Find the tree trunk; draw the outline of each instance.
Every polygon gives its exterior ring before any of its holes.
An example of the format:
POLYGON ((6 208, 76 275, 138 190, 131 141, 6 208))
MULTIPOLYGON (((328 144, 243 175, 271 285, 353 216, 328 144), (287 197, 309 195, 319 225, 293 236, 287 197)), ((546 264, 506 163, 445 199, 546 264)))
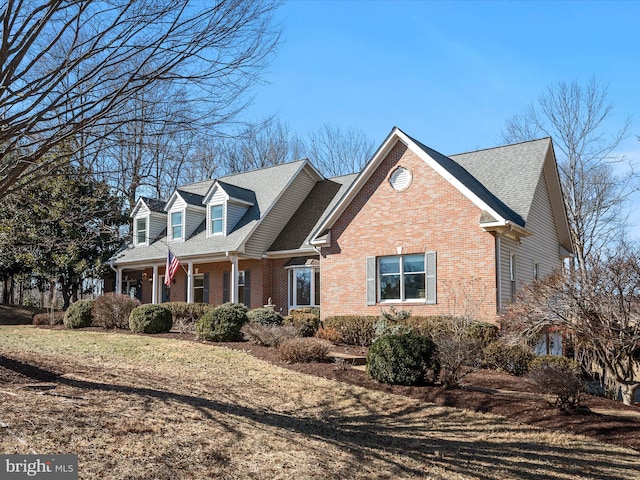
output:
POLYGON ((630 406, 635 404, 635 395, 636 391, 640 384, 635 384, 633 385, 620 385, 621 394, 623 403, 630 406))

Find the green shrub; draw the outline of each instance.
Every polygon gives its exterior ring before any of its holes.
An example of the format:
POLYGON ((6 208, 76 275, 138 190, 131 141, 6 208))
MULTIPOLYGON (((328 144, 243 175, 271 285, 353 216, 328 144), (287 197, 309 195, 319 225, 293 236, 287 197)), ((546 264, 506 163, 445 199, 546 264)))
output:
POLYGON ((32 321, 33 325, 59 325, 63 324, 65 313, 64 311, 55 311, 51 312, 35 314, 32 321))
POLYGON ((76 329, 77 328, 90 327, 92 323, 91 310, 95 301, 86 299, 84 300, 79 300, 69 306, 64 316, 63 322, 66 328, 76 329))
POLYGON ((241 327, 248 322, 247 313, 248 309, 244 304, 238 303, 225 303, 204 314, 196 324, 196 334, 198 338, 205 340, 217 342, 232 342, 242 340, 241 327))
POLYGON ((139 333, 147 333, 151 334, 158 333, 169 332, 172 326, 172 316, 170 311, 163 306, 152 304, 145 304, 137 307, 132 310, 129 319, 129 326, 131 331, 139 333))
POLYGON ((328 354, 332 346, 330 342, 315 338, 293 338, 284 341, 277 347, 280 356, 282 360, 288 363, 324 362, 328 360, 328 354))
POLYGON ((262 308, 258 308, 248 311, 247 315, 249 322, 262 324, 263 325, 281 325, 285 322, 281 315, 271 308, 264 307, 262 308))
POLYGON ((314 313, 299 313, 299 312, 292 316, 285 317, 285 324, 296 326, 301 337, 313 337, 316 333, 320 325, 320 318, 314 313))
POLYGON ((140 301, 127 295, 112 293, 108 293, 96 299, 92 309, 92 325, 105 328, 105 329, 116 328, 129 329, 129 317, 132 310, 136 307, 140 305, 140 301))
POLYGON ((577 363, 567 358, 563 357, 548 355, 537 357, 530 362, 529 369, 528 380, 535 386, 538 391, 552 396, 557 407, 563 410, 576 409, 579 405, 581 396, 585 389, 585 385, 581 377, 581 371, 577 363))
POLYGON ((370 376, 378 381, 391 384, 412 385, 418 384, 427 380, 427 376, 430 370, 434 376, 438 372, 438 367, 434 357, 435 351, 435 345, 432 340, 427 337, 409 333, 404 334, 382 336, 376 340, 370 348, 367 357, 367 371, 370 376))
POLYGON ((207 312, 215 308, 214 304, 200 303, 174 302, 165 302, 162 305, 171 311, 173 320, 172 328, 177 330, 181 333, 193 332, 195 329, 196 322, 207 312))
POLYGON ((276 347, 284 341, 298 336, 298 329, 292 325, 265 325, 255 322, 248 322, 242 326, 241 331, 245 339, 252 343, 257 345, 272 346, 276 347))
POLYGON ((484 350, 484 360, 486 365, 490 368, 504 371, 512 375, 521 376, 528 372, 529 364, 533 359, 535 355, 528 349, 520 345, 509 345, 496 341, 488 345, 484 350))
POLYGON ((375 337, 374 324, 379 319, 375 316, 359 315, 340 316, 328 317, 322 322, 325 329, 331 328, 336 330, 341 337, 340 341, 348 345, 355 345, 368 347, 372 344, 375 337))

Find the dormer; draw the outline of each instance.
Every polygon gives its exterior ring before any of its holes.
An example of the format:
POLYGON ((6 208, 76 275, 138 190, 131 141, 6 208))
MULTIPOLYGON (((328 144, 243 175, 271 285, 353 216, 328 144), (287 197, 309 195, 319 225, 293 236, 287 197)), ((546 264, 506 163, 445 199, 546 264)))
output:
POLYGON ((166 218, 167 241, 184 241, 189 238, 198 227, 206 219, 206 210, 202 203, 204 198, 200 195, 178 189, 174 192, 165 206, 166 218))
POLYGON ((207 224, 207 237, 228 235, 247 211, 250 208, 255 205, 256 201, 255 193, 250 190, 217 180, 211 187, 205 196, 203 202, 206 206, 207 224))
POLYGON ((131 214, 133 221, 133 246, 147 246, 156 238, 161 234, 166 227, 167 217, 164 210, 165 202, 161 200, 141 197, 136 204, 131 214))

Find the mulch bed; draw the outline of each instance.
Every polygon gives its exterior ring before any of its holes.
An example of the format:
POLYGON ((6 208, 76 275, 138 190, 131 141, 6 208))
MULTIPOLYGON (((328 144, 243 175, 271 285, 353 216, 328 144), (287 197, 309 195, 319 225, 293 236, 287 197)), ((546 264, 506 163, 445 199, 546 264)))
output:
MULTIPOLYGON (((244 343, 225 343, 216 345, 244 351, 258 358, 291 370, 389 393, 406 396, 440 405, 500 415, 517 422, 547 429, 580 434, 640 451, 640 407, 628 407, 619 402, 585 394, 581 409, 573 412, 564 412, 554 407, 544 398, 521 398, 517 393, 505 394, 495 390, 531 393, 531 389, 524 379, 489 370, 478 370, 463 379, 463 388, 448 390, 436 385, 418 386, 411 387, 382 384, 372 379, 363 371, 332 363, 287 364, 281 360, 275 349, 244 343), (596 413, 592 410, 608 410, 607 414, 596 413), (633 412, 638 415, 628 415, 633 412)), ((38 378, 38 369, 0 356, 0 388, 5 384, 22 384, 36 381, 49 382, 52 378, 38 378)), ((192 335, 170 333, 157 336, 196 341, 192 335)), ((355 354, 363 354, 367 350, 357 347, 341 347, 339 351, 355 354)), ((44 328, 62 328, 58 327, 39 327, 44 328)))

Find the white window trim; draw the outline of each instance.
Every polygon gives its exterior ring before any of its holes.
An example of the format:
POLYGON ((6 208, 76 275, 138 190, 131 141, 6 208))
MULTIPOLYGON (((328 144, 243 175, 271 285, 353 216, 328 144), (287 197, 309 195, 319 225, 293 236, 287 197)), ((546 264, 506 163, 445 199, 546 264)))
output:
POLYGON ((169 212, 168 219, 168 230, 169 234, 168 236, 170 241, 184 241, 185 229, 186 209, 182 209, 180 210, 174 210, 169 212), (181 213, 181 235, 178 239, 173 237, 173 214, 177 213, 181 213))
POLYGON ((141 216, 135 217, 133 237, 134 237, 134 245, 139 246, 144 246, 148 245, 149 239, 150 215, 145 216, 141 216), (138 220, 145 220, 146 227, 145 232, 145 242, 138 242, 138 220))
POLYGON ((208 236, 213 236, 226 235, 226 228, 227 206, 227 202, 221 203, 210 204, 207 209, 207 214, 208 222, 207 220, 208 227, 207 232, 208 236), (215 233, 212 231, 213 223, 213 219, 211 215, 211 209, 217 206, 222 206, 222 231, 215 233))
POLYGON ((425 296, 421 298, 416 298, 406 299, 404 289, 405 289, 404 282, 404 257, 416 255, 422 255, 420 254, 410 254, 380 256, 376 258, 376 273, 377 295, 377 303, 384 304, 395 304, 399 303, 414 304, 421 304, 426 302, 427 293, 426 290, 427 286, 426 275, 426 259, 424 260, 422 272, 408 272, 413 274, 422 273, 424 276, 425 292, 425 296), (400 257, 400 299, 388 299, 382 300, 381 295, 381 283, 380 260, 384 258, 391 258, 394 257, 400 257))
POLYGON ((202 296, 204 300, 204 289, 205 291, 204 279, 205 275, 203 274, 193 274, 192 289, 192 297, 195 303, 195 293, 197 289, 203 290, 202 291, 202 296), (196 287, 196 283, 194 279, 202 277, 202 286, 196 287))
POLYGON ((287 284, 288 282, 287 298, 288 308, 320 307, 320 303, 316 301, 315 294, 315 286, 316 271, 320 272, 320 267, 306 266, 292 266, 286 267, 287 273, 287 284), (296 270, 311 270, 310 295, 311 305, 302 305, 297 303, 296 292, 297 294, 297 289, 293 287, 292 279, 296 280, 296 270), (293 289, 293 304, 290 303, 292 296, 292 287, 293 289))

